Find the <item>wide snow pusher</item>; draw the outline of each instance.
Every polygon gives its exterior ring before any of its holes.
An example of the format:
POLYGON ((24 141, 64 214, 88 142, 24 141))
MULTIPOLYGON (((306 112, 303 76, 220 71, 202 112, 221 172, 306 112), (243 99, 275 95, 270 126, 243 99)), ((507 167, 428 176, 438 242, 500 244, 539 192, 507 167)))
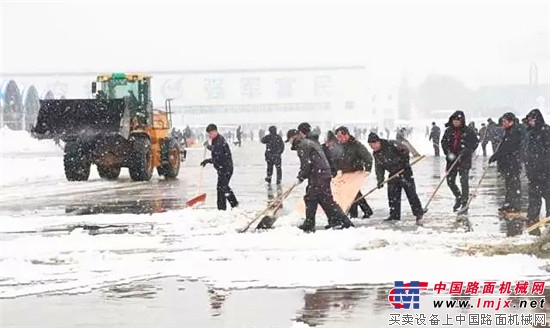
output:
POLYGON ((68 181, 83 181, 89 178, 91 165, 95 164, 101 178, 112 180, 117 179, 122 167, 127 167, 133 181, 147 181, 151 179, 153 170, 156 166, 158 174, 167 178, 176 178, 180 168, 180 148, 176 140, 170 137, 171 123, 171 106, 169 98, 165 102, 165 111, 154 110, 151 98, 151 77, 140 74, 113 73, 96 77, 98 82, 92 82, 93 99, 75 99, 41 100, 36 124, 31 131, 38 138, 49 138, 64 141, 64 171, 68 181))

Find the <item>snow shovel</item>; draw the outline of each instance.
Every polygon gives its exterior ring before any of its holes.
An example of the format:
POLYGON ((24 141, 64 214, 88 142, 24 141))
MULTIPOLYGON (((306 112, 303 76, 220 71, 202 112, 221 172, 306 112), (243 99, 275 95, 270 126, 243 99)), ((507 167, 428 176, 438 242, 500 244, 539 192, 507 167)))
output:
MULTIPOLYGON (((376 186, 367 192, 367 193, 360 197, 355 199, 352 203, 345 211, 346 215, 349 214, 350 208, 356 203, 365 198, 372 193, 378 189, 380 189, 376 186)), ((383 185, 391 181, 399 176, 405 171, 405 169, 401 169, 401 170, 384 180, 381 185, 383 185)), ((416 158, 410 165, 411 166, 412 166, 420 161, 425 158, 425 155, 421 155, 421 156, 416 158)))
POLYGON ((458 162, 462 155, 461 153, 455 160, 452 164, 450 168, 446 171, 444 176, 442 178, 432 194, 426 204, 424 208, 424 213, 427 213, 428 209, 429 206, 433 199, 434 199, 437 192, 445 180, 446 178, 458 162))
POLYGON ((274 208, 277 208, 290 194, 293 190, 298 184, 299 183, 294 183, 291 187, 275 199, 274 199, 272 203, 268 205, 265 209, 258 214, 257 214, 255 218, 249 222, 245 228, 240 231, 239 232, 239 233, 243 233, 247 231, 257 220, 263 217, 267 213, 274 208))
POLYGON ((469 198, 469 199, 466 205, 457 212, 457 215, 461 215, 466 213, 468 210, 471 202, 477 195, 478 190, 487 172, 490 165, 487 165, 484 170, 482 174, 474 191, 469 198))
POLYGON ((532 225, 527 228, 527 232, 529 233, 545 225, 546 224, 550 223, 550 217, 547 217, 540 220, 540 221, 532 225))
MULTIPOLYGON (((201 167, 199 176, 197 192, 196 196, 195 196, 187 201, 186 204, 189 208, 199 203, 204 203, 206 199, 206 193, 202 193, 201 190, 203 177, 204 167, 205 166, 201 167)), ((206 159, 206 154, 207 148, 204 148, 203 160, 206 159)))

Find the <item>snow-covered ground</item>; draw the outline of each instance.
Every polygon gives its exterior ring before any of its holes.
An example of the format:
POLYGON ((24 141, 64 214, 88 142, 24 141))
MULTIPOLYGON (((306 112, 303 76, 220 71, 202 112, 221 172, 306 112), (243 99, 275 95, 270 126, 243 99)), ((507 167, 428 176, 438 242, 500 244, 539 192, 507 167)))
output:
MULTIPOLYGON (((320 286, 391 283, 395 280, 421 280, 433 282, 457 280, 510 280, 526 279, 549 280, 550 275, 544 268, 549 262, 534 257, 523 255, 493 256, 459 256, 454 253, 455 248, 471 245, 505 243, 515 244, 533 242, 533 236, 506 237, 496 213, 501 192, 496 190, 496 174, 492 171, 482 185, 480 198, 473 202, 470 217, 475 230, 469 233, 451 227, 455 217, 450 211, 452 197, 445 185, 427 213, 425 227, 414 228, 406 198, 402 207, 404 221, 395 229, 377 222, 388 215, 385 191, 377 191, 368 199, 375 210, 375 219, 356 220, 358 228, 343 231, 319 230, 314 234, 304 234, 295 227, 302 217, 292 210, 304 189, 295 192, 285 205, 286 213, 275 223, 276 229, 264 232, 242 234, 238 232, 266 203, 266 188, 263 183, 264 169, 262 144, 248 142, 233 150, 236 167, 232 185, 242 205, 238 209, 222 212, 213 209, 215 202, 215 174, 210 166, 205 171, 205 189, 208 195, 206 207, 197 209, 168 208, 167 212, 142 215, 129 214, 67 215, 63 209, 73 204, 93 203, 111 195, 106 191, 119 188, 118 195, 132 195, 138 202, 144 189, 155 189, 159 200, 164 197, 178 195, 183 199, 194 194, 202 151, 192 151, 179 179, 181 184, 164 184, 156 176, 150 183, 135 183, 128 180, 126 170, 118 182, 101 181, 94 170, 90 182, 66 183, 62 168, 62 152, 50 141, 37 141, 20 132, 2 130, 2 152, 0 178, 2 215, 0 221, 0 298, 55 292, 78 293, 111 284, 158 277, 173 276, 201 280, 220 288, 320 286), (116 227, 102 234, 91 234, 83 225, 124 225, 127 231, 116 233, 116 227), (19 142, 29 153, 19 156, 18 146, 19 142)), ((443 168, 443 160, 429 157, 414 167, 420 199, 425 202, 437 184, 443 168)), ((283 159, 286 185, 293 181, 298 168, 296 154, 287 149, 283 159)), ((424 137, 410 138, 420 152, 431 154, 431 145, 424 137)), ((482 158, 478 158, 474 165, 472 182, 476 182, 481 173, 482 158)), ((365 191, 374 185, 374 177, 370 177, 365 191)), ((321 217, 317 223, 320 228, 327 221, 321 217)))

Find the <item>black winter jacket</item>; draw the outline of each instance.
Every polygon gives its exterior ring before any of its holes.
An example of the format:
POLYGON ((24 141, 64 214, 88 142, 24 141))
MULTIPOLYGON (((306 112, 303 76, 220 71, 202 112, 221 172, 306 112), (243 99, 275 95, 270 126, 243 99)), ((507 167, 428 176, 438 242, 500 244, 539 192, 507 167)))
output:
POLYGON ((429 141, 431 141, 434 143, 439 143, 439 142, 441 135, 441 129, 437 126, 432 126, 431 131, 429 137, 429 141))
POLYGON ((521 148, 523 135, 518 123, 516 122, 512 127, 504 132, 504 137, 495 153, 493 154, 491 158, 497 161, 498 169, 499 171, 504 173, 509 172, 516 172, 521 170, 521 148))
POLYGON ((531 180, 546 179, 550 179, 550 126, 546 125, 542 113, 537 109, 533 109, 528 115, 536 118, 536 124, 533 128, 528 125, 525 138, 525 148, 524 158, 527 177, 531 180))
POLYGON ((266 159, 269 158, 273 158, 280 157, 284 151, 284 143, 281 137, 276 133, 272 133, 270 132, 269 134, 264 136, 261 140, 262 143, 267 145, 266 146, 265 155, 266 159))
POLYGON ((409 149, 397 141, 392 140, 380 139, 381 145, 380 150, 373 152, 373 154, 375 161, 375 170, 378 183, 381 183, 384 179, 385 171, 389 171, 390 175, 393 175, 402 169, 410 168, 409 157, 409 149))
POLYGON ((340 158, 336 164, 336 169, 340 170, 344 173, 359 171, 365 170, 370 172, 372 169, 373 157, 364 145, 357 140, 351 135, 349 139, 345 144, 342 144, 343 152, 340 158))
POLYGON ((332 178, 330 166, 323 150, 322 149, 320 144, 307 138, 302 139, 293 140, 292 149, 297 151, 300 162, 300 170, 298 174, 298 179, 301 181, 308 179, 309 183, 324 179, 328 179, 332 178))
POLYGON ((333 176, 337 174, 338 169, 336 169, 340 166, 339 161, 343 156, 344 149, 343 148, 341 144, 335 143, 330 150, 326 144, 324 144, 321 146, 324 153, 329 163, 330 168, 333 176))
POLYGON ((215 169, 219 172, 224 172, 226 173, 233 172, 233 163, 231 151, 229 146, 224 137, 219 134, 216 138, 212 139, 212 145, 208 148, 211 150, 212 162, 215 169))
POLYGON ((441 146, 445 155, 447 156, 447 167, 448 169, 458 155, 462 155, 456 167, 463 169, 471 169, 472 156, 479 144, 479 140, 475 131, 465 125, 464 113, 460 111, 456 111, 449 119, 445 126, 447 127, 441 141, 441 146), (454 152, 452 150, 453 146, 454 136, 458 131, 460 134, 460 141, 459 150, 454 152), (458 128, 453 127, 452 119, 458 115, 461 115, 462 127, 458 128), (448 154, 453 154, 454 158, 449 158, 448 154))

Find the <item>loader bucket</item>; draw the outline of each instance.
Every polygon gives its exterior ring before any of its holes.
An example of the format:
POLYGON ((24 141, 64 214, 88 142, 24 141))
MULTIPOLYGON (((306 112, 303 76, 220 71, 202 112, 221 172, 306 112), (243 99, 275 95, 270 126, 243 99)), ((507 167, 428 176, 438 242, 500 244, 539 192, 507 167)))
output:
POLYGON ((106 100, 90 99, 57 99, 55 100, 40 100, 40 108, 38 114, 37 121, 32 131, 37 138, 58 138, 65 141, 75 138, 93 138, 99 135, 114 134, 118 133, 120 129, 120 124, 125 108, 125 103, 123 99, 106 100))

